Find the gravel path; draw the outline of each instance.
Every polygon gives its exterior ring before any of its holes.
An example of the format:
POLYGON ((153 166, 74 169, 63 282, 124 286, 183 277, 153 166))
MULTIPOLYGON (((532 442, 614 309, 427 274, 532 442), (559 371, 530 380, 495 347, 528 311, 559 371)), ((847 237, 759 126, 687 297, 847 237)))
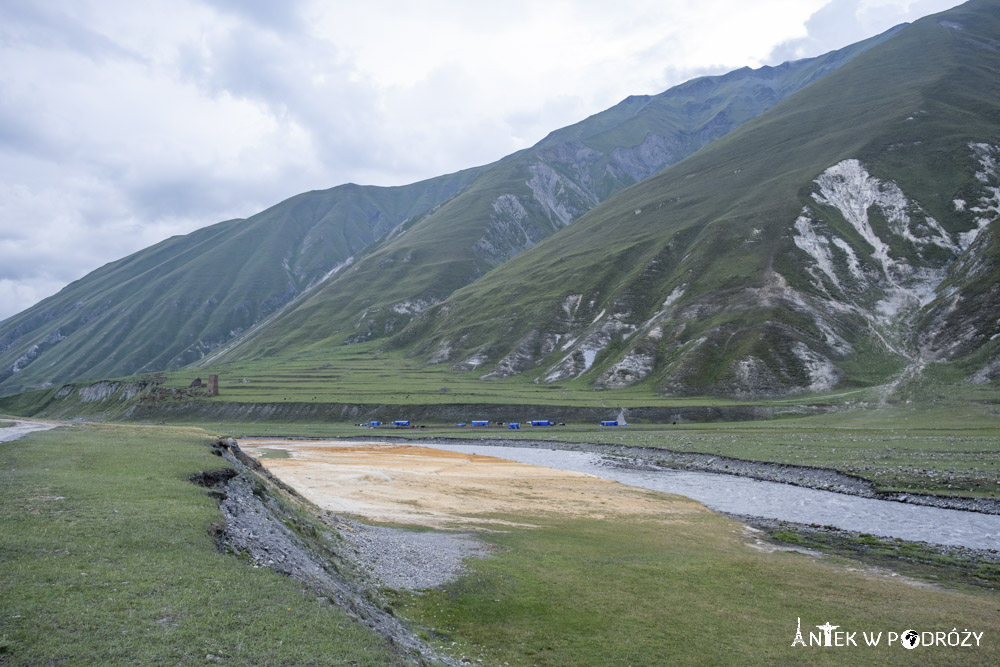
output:
POLYGON ((404 590, 418 590, 439 587, 464 573, 463 560, 468 557, 488 555, 489 547, 469 534, 454 534, 437 531, 417 531, 362 524, 352 520, 340 518, 338 528, 341 535, 354 546, 357 565, 381 584, 390 588, 404 590))

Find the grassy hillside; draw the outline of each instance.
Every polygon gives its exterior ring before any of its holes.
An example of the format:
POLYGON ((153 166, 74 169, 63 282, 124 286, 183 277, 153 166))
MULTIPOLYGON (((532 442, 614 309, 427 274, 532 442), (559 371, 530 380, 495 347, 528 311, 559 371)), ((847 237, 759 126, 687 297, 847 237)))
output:
POLYGON ((656 96, 632 99, 552 135, 535 147, 497 163, 405 186, 389 188, 347 185, 294 197, 250 218, 222 223, 166 241, 97 270, 32 308, 0 324, 0 393, 11 393, 66 381, 176 368, 227 352, 232 342, 255 332, 246 354, 271 354, 282 347, 327 337, 354 342, 395 334, 417 313, 561 228, 608 196, 677 161, 768 108, 794 90, 828 73, 891 35, 893 31, 821 57, 754 71, 745 69, 720 77, 706 77, 656 96))
POLYGON ((413 317, 560 230, 606 198, 680 160, 766 110, 796 90, 811 83, 893 36, 891 32, 821 57, 756 70, 742 69, 723 76, 700 78, 654 96, 629 98, 611 109, 549 135, 537 145, 499 161, 460 194, 424 218, 404 226, 375 245, 366 256, 322 286, 314 294, 244 340, 223 358, 242 359, 273 355, 323 342, 334 344, 383 339, 401 331, 413 317))
POLYGON ((323 280, 332 272, 404 221, 418 217, 450 197, 480 173, 474 169, 403 187, 384 188, 350 185, 298 195, 248 219, 223 222, 184 236, 175 237, 98 269, 35 306, 0 323, 0 393, 10 393, 76 378, 95 378, 174 368, 192 363, 280 309, 323 280))
MULTIPOLYGON (((995 264, 989 242, 963 245, 973 232, 990 239, 997 208, 990 195, 998 177, 990 167, 999 137, 997 51, 988 45, 1000 37, 1000 8, 993 2, 972 2, 944 14, 923 19, 678 164, 612 198, 558 234, 503 265, 424 313, 393 341, 423 359, 498 377, 522 373, 545 383, 581 377, 597 388, 612 389, 639 384, 659 393, 753 398, 889 383, 903 371, 928 362, 964 359, 917 349, 918 321, 929 304, 958 315, 976 310, 974 294, 995 291, 988 271, 977 270, 975 287, 945 273, 948 266, 995 264), (848 217, 853 209, 868 227, 866 238, 848 217), (964 302, 949 297, 954 289, 963 290, 964 302)), ((965 367, 966 378, 997 354, 995 322, 983 323, 974 338, 988 347, 965 367)), ((937 337, 968 336, 962 327, 938 323, 937 337)))

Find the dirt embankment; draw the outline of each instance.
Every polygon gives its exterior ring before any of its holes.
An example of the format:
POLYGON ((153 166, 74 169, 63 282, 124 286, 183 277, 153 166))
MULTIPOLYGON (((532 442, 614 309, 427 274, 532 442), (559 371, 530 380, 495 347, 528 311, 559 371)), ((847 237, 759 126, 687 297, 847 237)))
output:
MULTIPOLYGON (((497 421, 528 419, 538 411, 538 406, 525 404, 414 404, 398 405, 284 401, 279 403, 250 403, 199 398, 180 399, 172 394, 168 400, 124 403, 113 397, 100 404, 119 411, 125 419, 140 421, 172 420, 293 423, 298 422, 364 422, 372 420, 390 421, 406 417, 415 423, 450 423, 478 419, 497 421)), ((825 405, 764 406, 760 405, 705 406, 662 407, 656 406, 628 408, 629 419, 662 423, 696 423, 767 420, 789 416, 802 416, 832 412, 836 407, 825 405)), ((565 406, 546 406, 546 417, 557 421, 592 423, 618 418, 621 408, 565 406)), ((58 401, 52 401, 41 413, 58 416, 63 414, 58 401)))
POLYGON ((461 574, 465 558, 485 555, 490 548, 463 530, 470 528, 493 530, 514 526, 500 515, 515 513, 529 523, 534 513, 613 518, 619 515, 638 515, 667 523, 683 523, 710 510, 690 499, 636 489, 589 475, 522 464, 484 456, 460 454, 426 447, 379 443, 312 444, 299 442, 226 440, 215 443, 215 452, 233 466, 193 476, 192 481, 206 487, 218 499, 224 520, 216 532, 220 548, 240 555, 259 567, 268 567, 299 580, 388 639, 405 663, 461 664, 432 650, 393 616, 378 594, 381 587, 416 590, 439 586, 461 574), (303 498, 321 508, 320 516, 331 531, 321 534, 286 505, 303 498), (415 531, 363 524, 343 516, 427 526, 436 530, 415 531), (292 453, 286 458, 252 458, 277 448, 292 453))
MULTIPOLYGON (((219 502, 224 521, 215 528, 220 550, 231 552, 249 560, 256 567, 267 567, 296 579, 385 638, 398 655, 401 664, 416 665, 444 664, 455 665, 461 664, 431 649, 389 612, 378 594, 378 588, 383 585, 372 568, 362 565, 370 556, 364 557, 346 536, 354 532, 365 533, 365 526, 331 515, 324 516, 331 531, 316 531, 314 524, 304 521, 280 501, 282 495, 296 496, 296 492, 272 476, 253 459, 242 452, 234 439, 215 442, 214 451, 233 466, 192 476, 192 482, 205 486, 219 502)), ((392 530, 376 535, 368 540, 367 550, 401 549, 392 542, 392 530)), ((428 585, 438 585, 442 582, 431 579, 419 582, 428 585)))

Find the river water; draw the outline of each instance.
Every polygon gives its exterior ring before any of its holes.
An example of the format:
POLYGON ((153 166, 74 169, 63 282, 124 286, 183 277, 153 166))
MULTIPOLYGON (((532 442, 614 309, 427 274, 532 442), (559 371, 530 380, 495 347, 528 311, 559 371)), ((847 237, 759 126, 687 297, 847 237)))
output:
POLYGON ((632 470, 602 465, 600 455, 586 452, 467 444, 435 444, 427 446, 458 452, 491 456, 557 469, 586 473, 632 486, 690 497, 717 511, 769 518, 808 524, 819 524, 886 537, 981 549, 1000 549, 1000 516, 922 506, 860 497, 722 474, 664 470, 632 470))
POLYGON ((3 442, 15 440, 31 432, 55 428, 59 424, 53 424, 37 422, 33 422, 17 420, 13 426, 5 427, 0 427, 0 442, 3 442))

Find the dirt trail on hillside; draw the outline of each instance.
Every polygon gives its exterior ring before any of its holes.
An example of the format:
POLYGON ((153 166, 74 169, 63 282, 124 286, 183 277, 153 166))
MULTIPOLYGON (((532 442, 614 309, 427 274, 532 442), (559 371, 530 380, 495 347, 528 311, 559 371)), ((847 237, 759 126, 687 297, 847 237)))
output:
POLYGON ((240 448, 255 457, 276 476, 323 509, 375 521, 419 525, 434 528, 466 529, 477 526, 504 524, 497 515, 542 513, 603 518, 626 515, 682 522, 689 515, 708 511, 703 505, 683 497, 638 489, 589 475, 523 464, 498 458, 445 451, 423 446, 368 442, 330 443, 264 440, 240 440, 240 448), (283 450, 289 458, 271 458, 267 450, 283 450))

